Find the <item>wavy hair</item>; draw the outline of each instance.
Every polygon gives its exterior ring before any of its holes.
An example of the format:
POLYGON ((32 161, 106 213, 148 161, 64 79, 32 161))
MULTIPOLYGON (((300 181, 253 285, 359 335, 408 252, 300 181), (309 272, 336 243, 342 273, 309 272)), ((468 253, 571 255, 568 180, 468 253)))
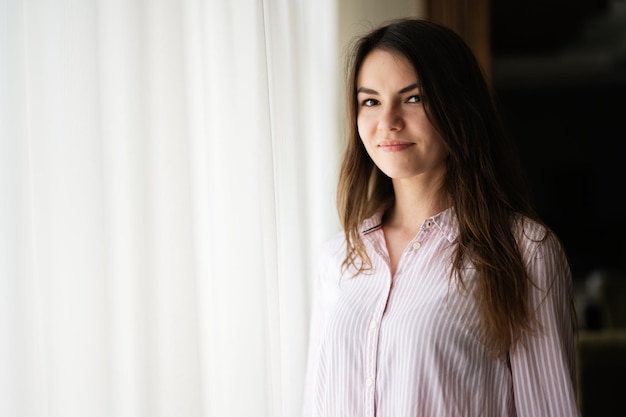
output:
POLYGON ((348 55, 346 80, 349 129, 346 146, 341 165, 337 193, 337 205, 347 244, 347 251, 343 266, 357 271, 357 276, 372 267, 360 235, 362 222, 377 211, 393 204, 394 194, 391 180, 377 168, 365 150, 357 129, 357 78, 365 57, 374 50, 382 50, 403 56, 411 63, 420 81, 422 97, 427 117, 441 136, 449 152, 443 188, 456 212, 459 224, 459 235, 452 263, 452 274, 463 287, 463 269, 469 259, 478 275, 477 299, 484 332, 491 347, 498 354, 504 354, 524 331, 531 329, 531 314, 528 307, 529 277, 513 234, 512 223, 522 215, 542 223, 531 204, 530 191, 513 143, 506 131, 496 107, 495 98, 473 53, 464 41, 451 29, 431 21, 416 19, 399 19, 391 22, 356 39, 348 55))

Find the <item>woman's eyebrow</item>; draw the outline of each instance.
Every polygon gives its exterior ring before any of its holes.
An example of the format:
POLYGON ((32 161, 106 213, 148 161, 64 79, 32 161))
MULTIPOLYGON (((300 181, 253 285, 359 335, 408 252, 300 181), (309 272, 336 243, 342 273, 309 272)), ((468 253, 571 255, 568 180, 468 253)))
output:
POLYGON ((357 91, 357 94, 361 93, 368 94, 377 95, 380 94, 376 91, 372 89, 364 87, 360 87, 357 91))
POLYGON ((401 89, 399 92, 399 94, 403 94, 411 91, 420 87, 418 83, 414 83, 410 85, 401 89))
MULTIPOLYGON (((403 94, 413 90, 419 88, 419 84, 418 83, 414 83, 412 84, 407 86, 398 91, 398 94, 403 94)), ((379 94, 376 90, 365 87, 361 87, 357 89, 357 94, 361 93, 368 94, 377 95, 379 94)))

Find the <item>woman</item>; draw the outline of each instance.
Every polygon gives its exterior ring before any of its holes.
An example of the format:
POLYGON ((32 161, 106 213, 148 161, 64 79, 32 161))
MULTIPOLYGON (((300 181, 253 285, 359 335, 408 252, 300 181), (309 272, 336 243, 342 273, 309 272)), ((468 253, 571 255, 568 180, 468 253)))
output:
POLYGON ((574 340, 576 326, 573 308, 571 272, 561 242, 533 211, 513 147, 506 136, 482 72, 470 49, 452 30, 424 20, 404 19, 385 25, 358 39, 350 56, 348 90, 350 133, 341 168, 338 189, 338 209, 344 230, 325 245, 316 279, 305 397, 304 415, 321 417, 510 416, 577 416, 574 340))

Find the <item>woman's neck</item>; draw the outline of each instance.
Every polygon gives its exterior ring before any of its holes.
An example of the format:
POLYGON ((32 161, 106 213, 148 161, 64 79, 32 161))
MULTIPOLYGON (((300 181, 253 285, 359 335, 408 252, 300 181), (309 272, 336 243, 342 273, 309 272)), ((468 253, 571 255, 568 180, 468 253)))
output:
POLYGON ((407 181, 393 181, 395 198, 394 204, 385 212, 384 224, 392 228, 398 228, 413 231, 418 231, 424 220, 444 210, 450 206, 448 199, 439 186, 425 186, 407 181))

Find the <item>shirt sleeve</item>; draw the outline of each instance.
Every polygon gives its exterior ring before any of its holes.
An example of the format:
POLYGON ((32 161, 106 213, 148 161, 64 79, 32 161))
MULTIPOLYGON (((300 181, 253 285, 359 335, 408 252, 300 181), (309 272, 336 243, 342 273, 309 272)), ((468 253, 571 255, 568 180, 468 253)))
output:
POLYGON ((529 299, 531 311, 536 322, 533 322, 533 331, 524 333, 518 343, 510 353, 510 359, 516 408, 518 417, 573 416, 580 416, 576 392, 574 325, 572 305, 573 288, 570 268, 561 244, 554 234, 548 233, 542 241, 526 240, 526 247, 522 248, 527 257, 530 276, 532 282, 529 287, 529 299))
POLYGON ((312 290, 312 303, 310 320, 309 325, 309 337, 308 344, 307 361, 304 386, 304 393, 302 417, 312 417, 314 414, 314 374, 316 370, 319 353, 319 346, 321 341, 322 311, 320 299, 320 276, 319 272, 314 276, 312 290))
POLYGON ((302 417, 311 417, 320 415, 323 406, 320 402, 321 394, 316 391, 324 388, 315 383, 319 375, 325 372, 324 362, 321 353, 324 329, 329 313, 334 307, 340 292, 339 283, 342 277, 341 264, 345 255, 345 241, 341 232, 336 235, 321 245, 313 279, 311 298, 311 314, 309 322, 309 337, 304 387, 304 399, 302 409, 302 417))
POLYGON ((329 311, 337 298, 338 290, 338 280, 341 276, 337 269, 340 265, 342 235, 338 235, 333 239, 329 240, 322 245, 313 277, 312 294, 312 302, 309 326, 309 336, 304 388, 302 417, 311 417, 319 414, 316 410, 317 405, 316 396, 316 376, 322 368, 320 362, 320 350, 324 325, 329 311))

